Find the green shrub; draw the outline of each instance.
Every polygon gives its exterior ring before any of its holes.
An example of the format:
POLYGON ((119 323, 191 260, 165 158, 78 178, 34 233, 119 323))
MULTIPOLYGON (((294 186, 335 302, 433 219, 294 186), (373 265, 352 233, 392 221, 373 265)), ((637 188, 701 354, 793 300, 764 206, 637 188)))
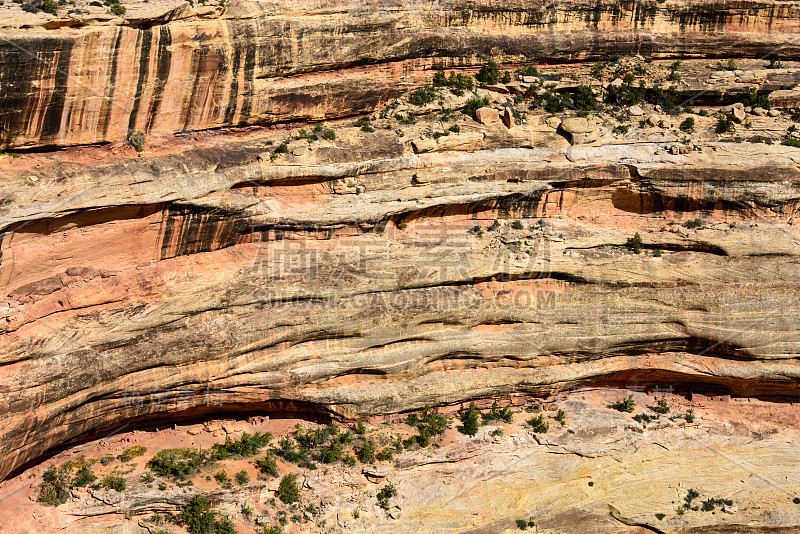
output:
POLYGON ((424 448, 430 445, 432 437, 443 434, 447 427, 447 421, 445 417, 440 415, 426 405, 420 414, 410 414, 406 423, 418 429, 418 435, 407 439, 403 442, 406 448, 411 447, 415 443, 424 448))
POLYGON ((416 106, 423 106, 432 102, 436 96, 436 92, 433 86, 430 85, 426 85, 415 90, 409 94, 408 99, 409 103, 416 106))
POLYGON ((596 78, 601 80, 603 77, 603 73, 606 66, 606 63, 602 61, 597 61, 593 66, 590 73, 592 77, 596 78))
POLYGON ((658 399, 657 405, 651 409, 656 413, 661 414, 666 414, 670 412, 670 409, 666 398, 658 399))
POLYGON ((39 486, 39 495, 36 501, 52 506, 57 506, 66 502, 72 496, 68 489, 68 483, 72 468, 71 464, 66 464, 59 469, 54 466, 49 466, 43 475, 43 479, 39 486))
POLYGON ((629 395, 627 399, 621 400, 609 406, 609 407, 622 412, 632 413, 635 409, 635 402, 632 395, 629 395))
POLYGON ((92 471, 90 463, 84 463, 78 470, 76 473, 72 483, 76 487, 85 487, 95 482, 97 478, 95 474, 92 471))
POLYGON ((236 534, 235 525, 229 517, 225 516, 215 522, 214 529, 214 534, 236 534))
POLYGON ((478 109, 489 105, 489 101, 486 97, 482 98, 474 97, 467 100, 463 109, 463 113, 469 116, 474 119, 477 118, 475 114, 478 109))
POLYGON ((545 420, 543 415, 541 414, 534 417, 529 420, 528 423, 532 428, 533 426, 533 431, 537 433, 547 433, 549 429, 549 423, 545 420))
POLYGON ((747 106, 755 108, 756 107, 760 107, 764 109, 769 110, 771 106, 768 96, 765 94, 759 94, 755 88, 751 88, 747 96, 742 99, 741 103, 747 106))
POLYGON ((319 460, 327 464, 333 463, 341 459, 343 454, 343 446, 337 439, 322 448, 319 454, 319 460))
POLYGON ((566 420, 565 418, 566 414, 564 410, 563 409, 559 409, 554 419, 563 425, 565 425, 566 420))
POLYGON ((536 99, 532 102, 531 107, 538 107, 543 109, 549 113, 558 113, 563 111, 568 107, 572 106, 572 102, 570 98, 563 94, 546 90, 541 96, 537 96, 536 99))
POLYGON ((637 231, 634 236, 626 241, 625 247, 636 254, 640 254, 643 249, 643 243, 640 235, 637 231))
POLYGON ((702 219, 698 217, 698 218, 691 220, 689 220, 683 223, 683 226, 688 229, 699 229, 703 227, 703 223, 702 219))
POLYGON ((720 113, 717 124, 715 130, 717 134, 723 134, 733 132, 735 129, 732 113, 720 113))
POLYGON ((277 477, 279 474, 276 461, 271 454, 267 453, 264 457, 257 459, 254 463, 259 472, 264 475, 273 477, 277 477))
POLYGON ((392 448, 387 447, 382 450, 376 454, 376 459, 380 461, 392 461, 394 453, 392 448))
POLYGON ((376 496, 379 506, 384 509, 388 509, 388 500, 393 497, 397 495, 397 491, 395 486, 391 483, 386 485, 380 490, 376 496))
POLYGON ((499 82, 503 76, 499 68, 499 65, 492 59, 490 59, 487 64, 481 67, 480 71, 475 76, 477 81, 490 85, 495 84, 499 82))
POLYGON ((642 413, 644 414, 637 414, 633 419, 638 422, 642 423, 644 426, 645 424, 656 420, 660 418, 659 417, 658 415, 653 416, 646 414, 642 413))
POLYGON ((783 145, 792 147, 796 148, 800 148, 800 138, 799 138, 787 136, 783 138, 782 143, 783 145))
POLYGON ((144 150, 145 138, 144 134, 138 131, 130 130, 126 136, 125 143, 126 145, 134 148, 137 152, 141 152, 144 150))
POLYGON ((57 3, 53 0, 42 0, 40 5, 40 9, 45 12, 53 15, 57 15, 57 3))
POLYGON ((128 462, 135 458, 143 455, 147 450, 147 448, 143 446, 134 446, 127 449, 117 456, 117 459, 122 462, 128 462))
POLYGON ((399 114, 395 114, 395 119, 401 124, 409 125, 412 124, 416 123, 416 118, 412 115, 404 115, 397 113, 399 114))
POLYGON ((439 87, 448 87, 453 94, 460 96, 464 94, 465 90, 471 90, 474 86, 474 82, 472 77, 460 73, 450 72, 449 77, 446 77, 444 71, 441 69, 435 73, 433 80, 433 85, 439 87))
POLYGON ((210 451, 210 461, 223 460, 232 457, 250 457, 256 455, 261 448, 268 447, 273 437, 269 432, 262 434, 258 432, 253 435, 243 432, 241 438, 237 440, 231 440, 230 436, 226 436, 226 440, 224 444, 214 444, 210 451))
POLYGON ((170 476, 176 479, 184 479, 208 460, 208 456, 202 451, 189 448, 177 448, 175 449, 167 449, 160 451, 150 460, 146 464, 149 469, 162 476, 170 476))
POLYGON ((289 473, 282 478, 277 493, 278 498, 283 502, 288 504, 300 501, 299 500, 299 488, 297 485, 295 474, 289 473))
POLYGON ((126 483, 123 477, 117 475, 109 474, 103 479, 102 483, 102 487, 120 492, 124 491, 126 488, 126 483))
POLYGON ((515 73, 519 76, 532 76, 539 77, 540 73, 536 67, 532 65, 529 65, 522 68, 516 70, 515 73))
POLYGON ((593 91, 589 86, 582 84, 577 87, 573 96, 573 102, 575 107, 582 111, 590 111, 595 109, 598 103, 593 91))
POLYGON ((216 479, 219 483, 223 484, 230 481, 228 477, 227 473, 225 470, 221 470, 214 474, 215 481, 216 479))
POLYGON ((494 401, 490 409, 489 413, 483 414, 483 418, 484 422, 495 420, 501 420, 506 422, 511 423, 513 419, 513 413, 509 407, 507 406, 501 408, 497 402, 498 401, 494 401))
POLYGON ((467 410, 461 416, 462 425, 457 429, 462 433, 472 436, 476 435, 479 429, 480 423, 480 413, 476 407, 475 403, 471 402, 467 410))
POLYGON ((687 117, 680 123, 679 127, 682 131, 689 132, 693 131, 695 126, 695 121, 693 117, 687 117))
POLYGON ((215 512, 211 511, 210 506, 210 501, 206 496, 195 495, 187 505, 183 509, 181 515, 184 524, 189 534, 213 534, 215 527, 215 512))
POLYGON ((682 78, 678 70, 682 63, 679 59, 673 63, 670 67, 670 72, 666 78, 671 81, 680 82, 682 78))
POLYGON ((362 446, 357 449, 356 453, 358 460, 364 463, 375 463, 375 443, 371 440, 366 440, 362 445, 362 446))
POLYGON ((675 87, 671 86, 666 89, 658 88, 655 91, 653 95, 649 100, 653 103, 661 106, 665 113, 672 114, 678 114, 680 111, 680 107, 678 106, 679 98, 675 87))
MULTIPOLYGON (((123 16, 126 12, 126 8, 120 4, 119 3, 115 3, 110 7, 109 12, 110 13, 114 15, 119 17, 123 16)), ((49 1, 53 1, 51 0, 45 0, 45 2, 49 1)))

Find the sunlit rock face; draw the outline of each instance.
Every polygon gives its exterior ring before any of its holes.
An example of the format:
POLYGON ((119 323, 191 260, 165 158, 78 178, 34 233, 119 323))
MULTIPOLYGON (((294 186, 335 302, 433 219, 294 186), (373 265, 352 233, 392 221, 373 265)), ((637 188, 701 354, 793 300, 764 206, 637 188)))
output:
POLYGON ((701 57, 762 57, 777 50, 784 59, 798 57, 798 3, 780 1, 690 2, 594 2, 575 0, 550 2, 495 1, 426 3, 397 1, 369 1, 351 5, 324 1, 260 2, 230 1, 225 9, 169 1, 130 5, 125 20, 99 13, 59 18, 30 14, 8 19, 0 49, 0 147, 70 145, 123 140, 129 131, 159 134, 229 126, 341 117, 370 111, 395 97, 400 90, 429 80, 431 67, 476 67, 489 56, 506 63, 603 59, 612 54, 701 57))
MULTIPOLYGON (((416 155, 391 132, 338 128, 337 140, 318 142, 311 153, 258 162, 265 139, 231 140, 222 146, 193 148, 181 153, 94 163, 45 162, 37 169, 3 170, 2 310, 0 392, 4 409, 2 472, 7 474, 62 443, 139 421, 172 419, 222 411, 277 410, 355 417, 500 395, 544 394, 583 384, 667 384, 743 395, 796 396, 798 372, 798 237, 795 222, 799 197, 796 148, 759 144, 714 144, 688 155, 657 154, 658 144, 573 147, 546 126, 519 126, 514 134, 551 147, 495 148, 512 134, 495 124, 478 150, 416 155), (624 246, 638 231, 644 248, 639 255, 624 246), (703 228, 688 228, 683 224, 700 216, 703 228)), ((484 127, 464 121, 462 136, 484 127)))
MULTIPOLYGON (((779 46, 784 59, 798 58, 798 4, 789 2, 596 3, 569 1, 535 5, 525 2, 360 4, 356 9, 322 2, 232 2, 226 10, 168 3, 132 6, 126 19, 83 19, 69 24, 38 15, 26 28, 22 17, 0 44, 0 146, 53 148, 0 161, 0 433, 0 479, 60 446, 129 425, 223 412, 278 411, 352 418, 497 396, 540 395, 588 384, 625 385, 670 384, 684 391, 701 388, 735 395, 798 396, 799 236, 798 148, 716 135, 712 119, 698 116, 693 142, 674 126, 617 137, 598 126, 582 133, 583 146, 533 110, 526 121, 482 124, 459 114, 459 130, 444 136, 435 113, 464 107, 467 95, 419 110, 419 124, 397 123, 392 112, 374 115, 374 132, 364 132, 347 121, 332 126, 336 138, 290 139, 285 130, 213 131, 204 140, 188 131, 231 126, 347 117, 373 111, 430 78, 435 67, 474 68, 491 56, 506 64, 542 61, 559 64, 623 54, 759 57, 779 46), (130 131, 145 133, 149 144, 140 156, 119 146, 130 131), (108 147, 58 148, 107 141, 108 147), (269 153, 288 140, 286 154, 269 153)), ((707 64, 678 88, 727 98, 729 87, 746 94, 751 82, 709 83, 707 64)), ((788 117, 752 118, 759 136, 787 131, 788 117)), ((795 63, 757 87, 778 89, 800 71, 795 63)))

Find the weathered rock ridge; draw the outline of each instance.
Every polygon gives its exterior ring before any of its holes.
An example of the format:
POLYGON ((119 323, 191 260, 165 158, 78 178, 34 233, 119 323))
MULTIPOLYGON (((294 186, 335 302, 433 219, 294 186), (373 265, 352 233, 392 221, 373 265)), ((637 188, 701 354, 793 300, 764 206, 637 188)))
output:
POLYGON ((555 2, 464 1, 442 2, 371 1, 350 5, 321 0, 294 2, 233 1, 223 8, 172 2, 133 5, 124 19, 92 11, 55 17, 32 14, 8 19, 0 47, 0 147, 32 147, 121 141, 130 130, 157 135, 227 126, 342 117, 368 112, 397 95, 399 91, 429 79, 434 66, 473 68, 490 56, 507 63, 598 59, 612 53, 640 53, 664 57, 761 57, 778 51, 784 59, 800 58, 799 3, 782 1, 687 2, 570 0, 555 2))

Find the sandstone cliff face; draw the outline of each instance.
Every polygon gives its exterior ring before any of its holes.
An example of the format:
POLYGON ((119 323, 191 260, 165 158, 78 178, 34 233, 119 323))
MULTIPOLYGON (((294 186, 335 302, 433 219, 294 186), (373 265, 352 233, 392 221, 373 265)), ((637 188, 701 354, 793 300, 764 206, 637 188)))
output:
POLYGON ((799 56, 798 3, 780 1, 692 2, 600 2, 577 0, 553 2, 503 2, 484 0, 476 2, 458 1, 432 4, 400 1, 373 1, 344 6, 337 2, 231 2, 226 9, 167 3, 130 13, 125 20, 99 16, 34 17, 10 20, 8 26, 34 25, 37 29, 8 30, 0 47, 0 148, 82 144, 122 140, 130 129, 156 135, 226 126, 341 117, 367 112, 396 96, 399 90, 423 82, 435 66, 473 68, 491 56, 502 62, 565 61, 599 58, 615 53, 641 53, 665 56, 716 57, 731 55, 760 57, 778 50, 785 59, 799 56))
MULTIPOLYGON (((499 125, 476 151, 413 154, 408 143, 383 129, 367 135, 352 127, 338 128, 337 140, 320 142, 309 155, 287 156, 276 164, 256 161, 266 142, 260 137, 172 154, 94 164, 44 159, 35 167, 2 170, 2 302, 0 399, 5 407, 0 472, 6 474, 64 442, 142 420, 261 409, 327 413, 344 418, 386 413, 501 394, 543 394, 581 384, 672 384, 682 388, 703 387, 740 395, 798 395, 799 240, 796 225, 800 195, 797 149, 777 145, 712 143, 688 155, 659 154, 659 143, 573 147, 546 127, 519 128, 513 135, 541 148, 498 148, 512 140, 499 125), (638 231, 646 251, 637 255, 622 247, 638 231), (703 229, 688 229, 679 224, 700 216, 706 223, 703 229)), ((463 135, 480 128, 465 120, 463 135)))

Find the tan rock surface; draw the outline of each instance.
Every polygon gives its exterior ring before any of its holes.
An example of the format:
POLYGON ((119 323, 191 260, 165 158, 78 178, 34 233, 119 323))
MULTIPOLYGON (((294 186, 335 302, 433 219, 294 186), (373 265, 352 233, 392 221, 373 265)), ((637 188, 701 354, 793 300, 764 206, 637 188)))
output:
MULTIPOLYGON (((583 383, 664 381, 720 387, 736 395, 797 395, 798 238, 795 223, 799 156, 794 148, 767 144, 702 142, 702 151, 671 156, 655 143, 571 148, 547 126, 522 126, 487 135, 478 151, 416 153, 385 128, 368 135, 351 127, 339 128, 335 141, 318 142, 302 160, 286 154, 273 163, 256 161, 267 145, 259 135, 170 154, 94 163, 25 155, 2 169, 0 223, 4 229, 0 275, 4 291, 0 396, 7 409, 2 434, 2 473, 7 473, 66 441, 142 418, 199 414, 245 406, 260 410, 324 411, 351 418, 513 392, 543 393, 583 383), (623 247, 638 231, 646 251, 636 255, 623 247), (702 218, 704 228, 687 229, 682 222, 702 218), (41 179, 31 183, 29 164, 41 179), (468 231, 478 224, 482 238, 468 231)), ((466 118, 460 136, 481 128, 466 118)))

